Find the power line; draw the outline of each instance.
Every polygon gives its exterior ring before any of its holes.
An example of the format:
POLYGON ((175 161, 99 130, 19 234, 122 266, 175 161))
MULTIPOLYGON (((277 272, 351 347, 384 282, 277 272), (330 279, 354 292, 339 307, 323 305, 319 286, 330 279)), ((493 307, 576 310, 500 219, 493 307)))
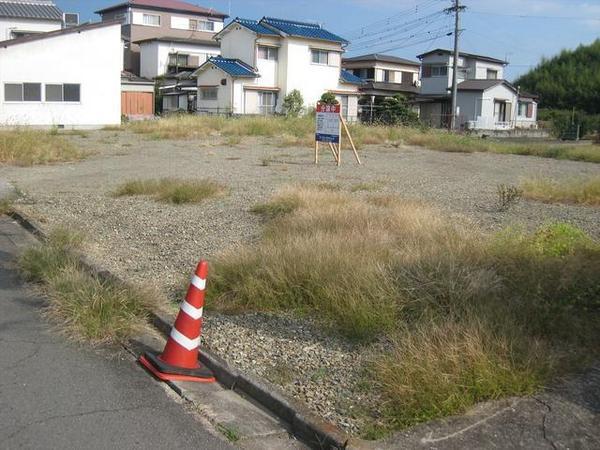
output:
POLYGON ((571 20, 576 20, 580 21, 583 20, 600 21, 600 18, 581 17, 569 16, 552 16, 534 15, 512 14, 503 13, 499 13, 484 11, 479 11, 469 10, 470 14, 486 15, 507 17, 526 18, 544 19, 571 20))
POLYGON ((376 36, 382 34, 388 33, 392 31, 401 31, 412 26, 417 27, 424 21, 428 22, 428 21, 436 18, 437 17, 444 17, 444 11, 439 11, 428 15, 406 22, 374 32, 362 35, 358 38, 354 39, 353 42, 359 41, 365 38, 376 36))
POLYGON ((409 35, 404 35, 391 39, 385 41, 381 41, 367 45, 363 45, 352 47, 348 47, 353 51, 362 50, 377 47, 379 47, 383 45, 390 44, 400 41, 413 39, 416 37, 431 35, 433 33, 441 33, 451 31, 451 29, 446 25, 443 27, 427 31, 424 31, 425 26, 420 30, 416 32, 409 35))
POLYGON ((364 34, 365 30, 382 25, 389 25, 395 21, 408 15, 417 14, 439 2, 439 0, 428 0, 415 6, 398 12, 393 15, 365 25, 359 28, 349 29, 342 32, 344 34, 349 38, 357 38, 364 34))

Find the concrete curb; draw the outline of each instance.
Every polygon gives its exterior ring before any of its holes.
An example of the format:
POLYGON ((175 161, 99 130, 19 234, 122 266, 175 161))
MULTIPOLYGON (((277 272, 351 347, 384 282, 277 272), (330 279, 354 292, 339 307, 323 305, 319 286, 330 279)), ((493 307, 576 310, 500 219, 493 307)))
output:
MULTIPOLYGON (((227 388, 246 395, 277 417, 289 425, 291 433, 311 447, 317 449, 346 449, 349 444, 349 439, 344 433, 333 425, 321 420, 306 408, 300 405, 291 403, 273 386, 267 384, 237 370, 220 357, 205 349, 201 349, 200 361, 213 371, 218 381, 227 388)), ((105 270, 91 262, 85 255, 79 255, 82 267, 88 272, 104 280, 124 285, 129 283, 109 271, 105 270)), ((47 239, 47 235, 35 221, 19 211, 13 210, 7 214, 42 242, 47 239)), ((170 333, 172 326, 167 318, 158 313, 151 313, 150 321, 154 328, 166 337, 170 333)), ((183 394, 172 384, 171 388, 181 395, 183 394)))

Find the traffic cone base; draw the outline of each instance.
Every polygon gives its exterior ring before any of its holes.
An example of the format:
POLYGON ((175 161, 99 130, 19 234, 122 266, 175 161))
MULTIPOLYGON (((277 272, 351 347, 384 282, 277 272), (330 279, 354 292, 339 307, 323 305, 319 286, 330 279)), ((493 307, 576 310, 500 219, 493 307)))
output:
POLYGON ((160 359, 160 357, 146 351, 139 359, 140 363, 145 367, 158 379, 164 381, 181 381, 202 382, 206 383, 215 382, 216 380, 213 373, 206 367, 199 364, 197 368, 192 369, 175 367, 166 363, 160 359))

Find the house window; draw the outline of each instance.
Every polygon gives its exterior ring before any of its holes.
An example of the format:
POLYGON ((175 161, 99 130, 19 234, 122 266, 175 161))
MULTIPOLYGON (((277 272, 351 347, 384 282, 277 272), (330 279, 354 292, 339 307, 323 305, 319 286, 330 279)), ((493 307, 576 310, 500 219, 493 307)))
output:
POLYGON ((317 64, 328 65, 329 61, 329 53, 328 51, 313 49, 311 51, 312 63, 317 64))
POLYGON ((143 25, 150 26, 156 26, 156 27, 160 26, 160 15, 148 14, 143 14, 143 25))
POLYGON ((258 59, 277 61, 278 59, 278 49, 273 47, 262 46, 258 46, 258 59))
POLYGON ((448 76, 448 67, 444 65, 445 66, 439 65, 423 65, 422 78, 439 77, 448 76))
POLYGON ((172 53, 170 54, 169 55, 169 65, 172 66, 176 66, 187 67, 189 62, 189 55, 185 54, 172 53))
POLYGON ((63 84, 63 100, 66 102, 80 102, 81 93, 80 92, 80 84, 63 84))
POLYGON ((518 105, 518 116, 521 117, 526 117, 527 115, 528 103, 524 102, 519 102, 518 105))
POLYGON ((496 70, 487 69, 487 79, 491 79, 493 80, 498 79, 498 71, 496 70))
POLYGON ((348 118, 348 110, 349 96, 347 95, 340 95, 336 96, 336 98, 339 102, 341 106, 341 114, 343 118, 347 120, 348 118))
POLYGON ((217 100, 218 98, 218 88, 216 87, 205 87, 207 88, 202 88, 200 89, 201 99, 204 100, 217 100))
POLYGON ((412 86, 413 80, 413 73, 411 72, 402 71, 401 74, 401 80, 402 84, 411 84, 412 86))
POLYGON ((498 123, 507 121, 507 103, 504 101, 495 101, 494 104, 494 113, 495 121, 498 123))
POLYGON ((268 92, 258 92, 259 100, 259 110, 262 115, 274 114, 277 101, 277 93, 268 91, 268 92))
POLYGON ((41 83, 6 83, 4 86, 4 97, 5 101, 41 102, 41 83))
POLYGON ((19 101, 17 102, 23 101, 23 84, 6 83, 4 86, 4 100, 7 101, 19 101))
POLYGON ((383 81, 388 83, 393 81, 393 75, 392 71, 388 70, 383 70, 383 81))
POLYGON ((64 98, 63 93, 63 84, 45 84, 45 102, 62 102, 64 98))
POLYGON ((365 74, 364 78, 367 80, 374 80, 375 78, 375 69, 373 68, 368 68, 366 69, 365 70, 365 74))

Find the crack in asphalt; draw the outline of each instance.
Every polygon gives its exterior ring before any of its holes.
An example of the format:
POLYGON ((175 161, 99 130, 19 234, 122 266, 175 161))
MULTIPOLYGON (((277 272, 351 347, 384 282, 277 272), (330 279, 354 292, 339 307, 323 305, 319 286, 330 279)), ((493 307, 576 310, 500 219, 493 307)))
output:
POLYGON ((537 402, 544 406, 548 410, 542 414, 542 433, 544 440, 550 444, 554 450, 557 450, 558 448, 554 442, 547 436, 547 430, 546 423, 548 414, 552 412, 551 406, 546 402, 535 396, 532 398, 537 402))
MULTIPOLYGON (((14 431, 4 438, 3 442, 9 441, 13 438, 18 435, 24 430, 30 427, 58 420, 80 417, 84 417, 97 414, 102 414, 124 412, 146 409, 157 409, 151 405, 141 405, 134 407, 129 407, 110 409, 97 409, 80 413, 51 416, 21 425, 14 431)), ((0 429, 1 431, 11 427, 6 427, 8 428, 0 429)))

